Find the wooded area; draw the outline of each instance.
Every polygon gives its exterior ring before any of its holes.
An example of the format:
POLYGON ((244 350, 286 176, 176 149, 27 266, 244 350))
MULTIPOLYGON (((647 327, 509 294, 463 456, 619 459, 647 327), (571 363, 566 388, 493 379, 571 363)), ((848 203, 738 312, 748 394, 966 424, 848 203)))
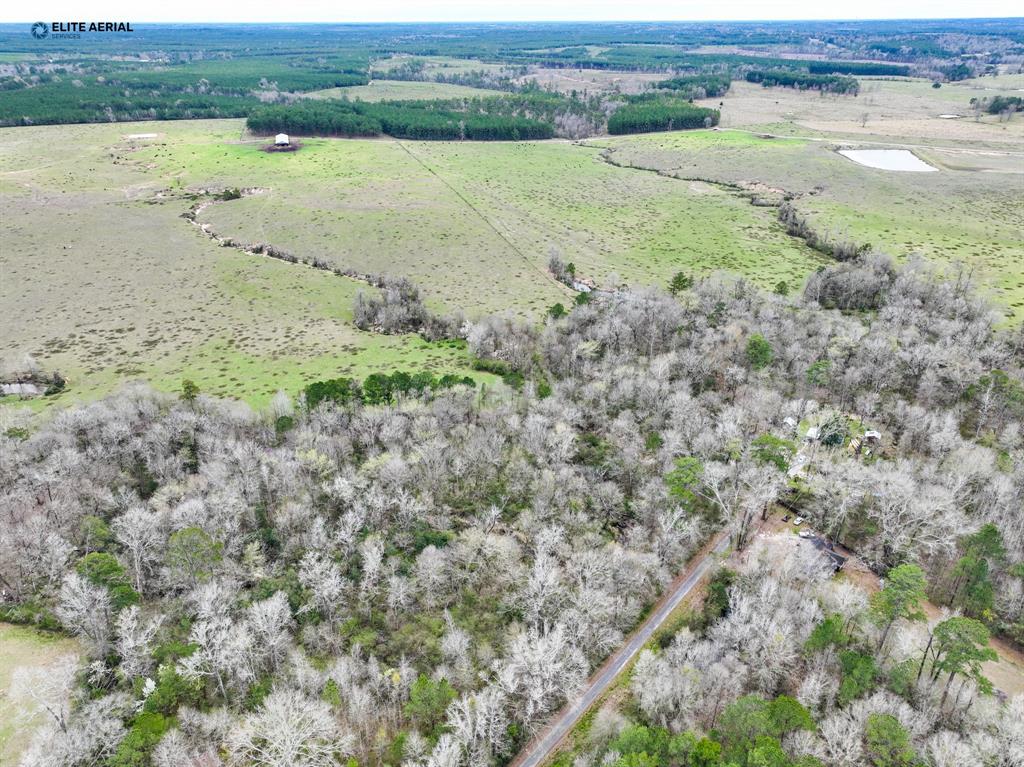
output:
POLYGON ((831 580, 816 549, 799 554, 753 546, 741 573, 719 575, 699 619, 638 663, 630 686, 641 722, 593 720, 594 758, 617 764, 829 764, 877 764, 877 754, 924 755, 937 767, 1021 753, 1020 697, 1002 706, 976 663, 989 631, 1024 637, 1023 332, 1001 330, 964 273, 947 282, 921 262, 899 269, 859 259, 823 270, 796 300, 765 294, 739 279, 673 280, 674 297, 653 289, 602 295, 539 327, 493 316, 465 328, 470 351, 485 364, 519 372, 524 383, 512 397, 397 373, 279 393, 265 413, 206 396, 189 384, 178 397, 135 386, 102 401, 68 410, 36 428, 12 424, 0 438, 0 575, 8 596, 3 618, 62 629, 79 637, 91 665, 22 678, 15 692, 45 718, 24 765, 179 765, 192 760, 243 765, 312 764, 481 765, 504 763, 623 638, 664 585, 713 530, 728 528, 735 546, 747 547, 757 514, 782 500, 886 574, 886 588, 869 602, 858 586, 831 580), (919 629, 917 604, 925 595, 965 616, 919 629), (869 425, 884 436, 870 456, 847 447, 869 425), (834 293, 852 298, 846 315, 818 303, 834 293))

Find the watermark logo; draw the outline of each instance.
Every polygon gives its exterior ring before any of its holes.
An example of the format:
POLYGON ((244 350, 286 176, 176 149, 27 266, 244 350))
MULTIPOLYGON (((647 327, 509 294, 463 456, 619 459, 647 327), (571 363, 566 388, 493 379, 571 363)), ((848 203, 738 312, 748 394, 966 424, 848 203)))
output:
POLYGON ((40 21, 31 25, 31 34, 36 40, 51 39, 80 39, 83 33, 130 33, 135 31, 132 27, 131 22, 109 22, 56 21, 48 23, 40 21))

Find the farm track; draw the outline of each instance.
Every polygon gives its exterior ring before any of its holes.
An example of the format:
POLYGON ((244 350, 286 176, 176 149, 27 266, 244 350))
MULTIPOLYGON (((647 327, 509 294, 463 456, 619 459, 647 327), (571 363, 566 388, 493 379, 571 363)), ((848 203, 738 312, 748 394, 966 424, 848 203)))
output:
POLYGON ((426 171, 441 182, 449 190, 478 217, 518 256, 532 269, 538 272, 545 279, 562 286, 548 271, 538 266, 517 246, 478 208, 461 192, 400 141, 395 139, 395 143, 426 171))
POLYGON ((620 648, 592 675, 584 689, 556 715, 554 719, 527 745, 513 761, 509 767, 542 767, 588 711, 609 689, 615 681, 674 611, 711 570, 718 556, 727 552, 730 538, 728 532, 719 534, 712 544, 704 549, 705 553, 676 578, 642 624, 633 631, 620 648))

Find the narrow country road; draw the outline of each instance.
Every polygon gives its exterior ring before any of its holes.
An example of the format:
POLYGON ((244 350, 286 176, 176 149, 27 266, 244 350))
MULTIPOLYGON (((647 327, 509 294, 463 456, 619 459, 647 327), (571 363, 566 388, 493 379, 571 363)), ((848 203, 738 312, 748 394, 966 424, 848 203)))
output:
POLYGON ((673 611, 713 567, 716 556, 725 552, 729 545, 729 533, 721 533, 717 537, 713 546, 703 557, 693 564, 670 585, 656 607, 641 625, 630 634, 625 644, 600 667, 575 699, 556 714, 554 719, 524 748, 509 767, 541 767, 552 754, 585 713, 602 695, 673 611))

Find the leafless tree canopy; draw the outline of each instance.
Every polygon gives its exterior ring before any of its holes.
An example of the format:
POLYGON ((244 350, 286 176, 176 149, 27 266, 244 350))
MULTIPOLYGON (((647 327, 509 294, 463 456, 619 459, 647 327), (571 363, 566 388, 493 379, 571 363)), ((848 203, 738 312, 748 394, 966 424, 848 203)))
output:
MULTIPOLYGON (((465 328, 472 353, 504 363, 527 378, 521 392, 456 388, 377 407, 321 405, 311 412, 282 392, 265 413, 203 395, 188 401, 137 386, 0 435, 0 582, 7 619, 52 623, 81 638, 87 669, 74 681, 63 665, 46 684, 22 684, 24 703, 46 720, 24 763, 85 766, 141 753, 139 765, 325 765, 332 764, 485 765, 504 762, 621 642, 665 584, 714 530, 729 528, 737 545, 749 544, 758 518, 776 500, 797 504, 817 529, 854 548, 881 571, 907 562, 923 568, 934 600, 955 599, 960 587, 946 578, 965 554, 964 541, 990 523, 998 530, 1006 555, 990 567, 989 626, 1012 634, 1024 620, 1024 589, 1014 568, 1024 557, 1024 446, 1022 442, 1024 335, 1003 331, 964 273, 940 275, 921 262, 900 269, 870 256, 831 267, 813 277, 797 301, 763 293, 743 280, 712 277, 673 297, 654 289, 608 293, 537 329, 499 316, 465 328), (143 742, 140 721, 158 734, 143 742)), ((862 592, 828 578, 817 551, 805 556, 753 543, 745 570, 728 590, 726 614, 640 658, 630 684, 639 712, 653 725, 707 732, 725 706, 747 693, 796 695, 815 715, 818 728, 785 741, 789 755, 810 754, 829 764, 869 765, 861 734, 872 713, 895 715, 929 765, 1020 764, 1020 700, 1004 706, 967 683, 954 709, 929 689, 898 693, 880 688, 865 697, 837 702, 841 672, 835 654, 810 660, 800 648, 824 617, 833 614, 873 639, 862 592)), ((395 280, 356 311, 360 325, 394 333, 423 327, 427 316, 414 286, 395 280)), ((900 621, 877 661, 887 668, 920 654, 926 636, 900 621)), ((595 730, 610 737, 622 722, 606 715, 595 730)))

